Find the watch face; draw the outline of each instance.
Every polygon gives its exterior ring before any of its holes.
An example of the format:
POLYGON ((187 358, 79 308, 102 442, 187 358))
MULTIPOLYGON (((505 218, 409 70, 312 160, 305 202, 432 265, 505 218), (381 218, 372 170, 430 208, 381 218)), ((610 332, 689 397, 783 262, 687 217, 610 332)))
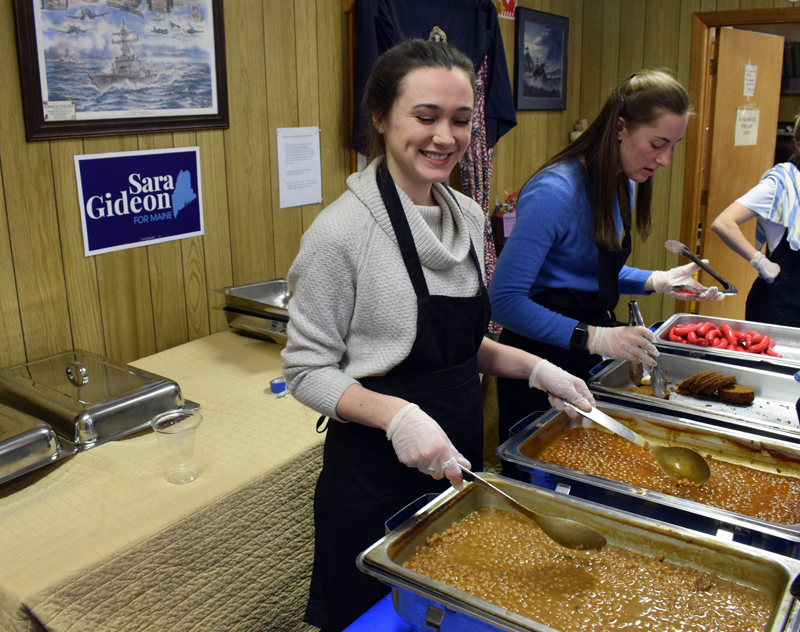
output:
POLYGON ((583 323, 579 323, 575 328, 571 337, 570 344, 571 348, 576 349, 582 349, 585 347, 588 336, 588 326, 583 323))

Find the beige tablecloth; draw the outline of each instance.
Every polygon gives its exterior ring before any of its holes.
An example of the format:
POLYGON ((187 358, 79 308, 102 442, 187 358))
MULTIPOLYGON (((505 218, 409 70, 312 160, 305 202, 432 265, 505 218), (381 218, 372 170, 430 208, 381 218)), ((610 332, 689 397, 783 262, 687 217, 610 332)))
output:
POLYGON ((316 414, 289 397, 277 398, 269 392, 269 380, 280 375, 280 346, 225 331, 140 360, 131 364, 177 381, 185 397, 200 404, 204 417, 194 449, 200 463, 200 478, 186 486, 171 485, 162 476, 154 433, 148 430, 85 451, 0 487, 0 630, 126 630, 303 630, 300 621, 311 563, 313 527, 311 523, 313 487, 321 461, 322 437, 315 432, 316 414))

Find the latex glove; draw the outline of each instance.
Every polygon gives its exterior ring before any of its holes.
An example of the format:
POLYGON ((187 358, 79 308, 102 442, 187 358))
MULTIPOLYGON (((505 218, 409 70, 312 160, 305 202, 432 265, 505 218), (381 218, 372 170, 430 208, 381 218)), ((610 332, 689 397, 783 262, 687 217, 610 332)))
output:
POLYGON ((779 265, 771 261, 761 252, 757 251, 753 259, 748 263, 758 271, 760 277, 770 284, 774 282, 781 270, 779 265))
POLYGON ((590 353, 608 357, 638 362, 652 366, 656 366, 655 358, 660 354, 653 343, 655 336, 647 327, 638 327, 622 326, 620 327, 596 327, 594 336, 590 338, 588 349, 590 353))
POLYGON ((584 381, 563 370, 546 360, 541 360, 535 366, 529 377, 529 386, 547 392, 550 403, 557 411, 566 412, 570 418, 576 418, 580 415, 571 407, 565 406, 563 402, 569 402, 572 406, 588 412, 595 403, 594 399, 589 389, 584 381))
POLYGON ((459 463, 468 469, 472 466, 454 447, 438 423, 425 413, 415 404, 407 404, 393 417, 386 429, 387 438, 392 441, 393 447, 400 461, 407 466, 415 468, 437 480, 446 476, 455 487, 460 489, 463 481, 459 463))
MULTIPOLYGON (((654 271, 651 276, 654 291, 680 300, 695 300, 701 302, 715 301, 722 300, 725 296, 714 285, 707 288, 694 279, 694 275, 701 269, 696 263, 691 263, 666 271, 654 271), (672 288, 677 285, 686 285, 701 291, 705 290, 705 294, 701 296, 688 296, 684 293, 672 291, 672 288)), ((702 261, 708 264, 708 259, 702 261)))

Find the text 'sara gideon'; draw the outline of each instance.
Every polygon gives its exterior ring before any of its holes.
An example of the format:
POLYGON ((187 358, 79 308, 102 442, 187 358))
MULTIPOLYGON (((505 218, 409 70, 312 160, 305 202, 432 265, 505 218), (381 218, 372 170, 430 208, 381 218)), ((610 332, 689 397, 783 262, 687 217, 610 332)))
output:
POLYGON ((203 234, 203 220, 200 173, 199 147, 75 156, 75 163, 86 257, 122 249, 154 244, 203 234))

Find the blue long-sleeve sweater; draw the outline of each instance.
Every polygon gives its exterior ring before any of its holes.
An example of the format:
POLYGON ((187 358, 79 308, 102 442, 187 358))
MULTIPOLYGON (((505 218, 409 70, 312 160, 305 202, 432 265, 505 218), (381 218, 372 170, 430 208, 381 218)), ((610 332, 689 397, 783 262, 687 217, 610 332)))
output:
MULTIPOLYGON (((598 249, 592 237, 592 216, 590 202, 584 182, 584 167, 578 160, 556 166, 538 175, 525 185, 518 199, 516 223, 497 263, 489 289, 493 321, 531 339, 547 342, 568 349, 572 332, 578 321, 561 315, 539 305, 530 299, 543 290, 565 288, 586 292, 598 292, 598 249)), ((619 275, 620 294, 645 294, 644 284, 652 272, 624 266, 619 275)), ((620 238, 623 228, 619 207, 615 204, 615 222, 620 238)))

